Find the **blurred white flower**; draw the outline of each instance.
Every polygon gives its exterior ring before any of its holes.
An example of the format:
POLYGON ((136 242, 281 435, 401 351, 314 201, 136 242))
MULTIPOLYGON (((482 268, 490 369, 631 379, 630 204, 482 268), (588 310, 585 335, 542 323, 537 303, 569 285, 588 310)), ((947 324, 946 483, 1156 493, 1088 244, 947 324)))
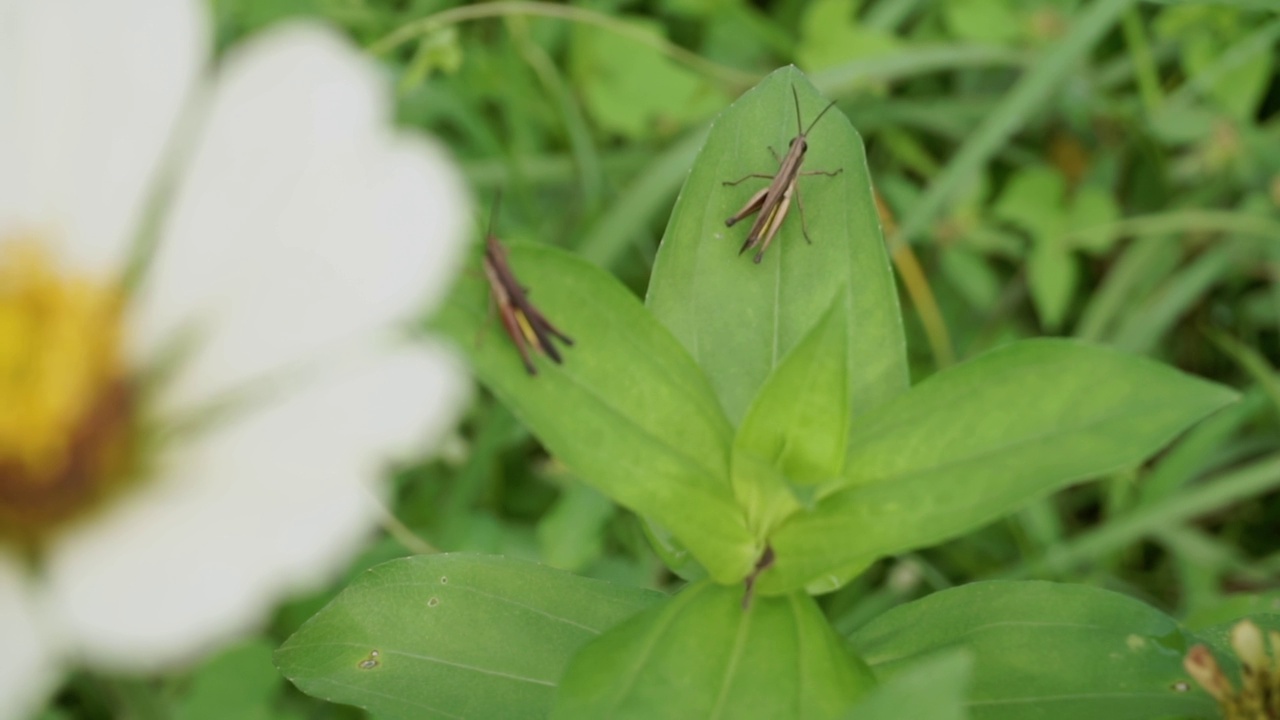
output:
POLYGON ((0 718, 22 717, 36 708, 72 663, 122 671, 149 671, 185 662, 260 623, 282 596, 327 577, 347 562, 376 521, 377 504, 366 495, 389 452, 436 439, 451 427, 469 388, 457 362, 439 347, 395 342, 395 323, 441 300, 463 257, 469 200, 456 169, 437 148, 392 130, 389 98, 374 66, 336 35, 314 25, 292 25, 249 41, 208 73, 209 21, 197 0, 0 0, 0 644, 0 718), (153 237, 155 248, 140 285, 126 290, 125 271, 139 237, 153 237))

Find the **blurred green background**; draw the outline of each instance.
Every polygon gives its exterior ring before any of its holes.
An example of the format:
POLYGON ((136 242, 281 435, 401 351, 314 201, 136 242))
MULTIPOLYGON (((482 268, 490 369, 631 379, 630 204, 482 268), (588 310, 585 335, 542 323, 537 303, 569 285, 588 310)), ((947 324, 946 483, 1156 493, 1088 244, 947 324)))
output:
MULTIPOLYGON (((828 0, 679 0, 453 4, 428 0, 220 0, 213 3, 219 53, 269 25, 303 16, 332 22, 380 62, 395 90, 397 121, 440 139, 461 163, 477 197, 476 240, 495 192, 504 191, 500 235, 564 246, 614 273, 642 295, 668 214, 711 118, 770 70, 792 62, 805 71, 862 133, 902 294, 915 380, 1011 339, 1046 335, 1075 336, 1153 357, 1244 390, 1246 400, 1208 420, 1143 468, 1069 490, 956 542, 883 562, 822 602, 838 631, 848 632, 891 606, 975 578, 1051 578, 1118 589, 1201 626, 1280 603, 1276 459, 1280 348, 1280 4, 1270 0, 1200 2, 828 0)), ((675 581, 650 552, 637 521, 567 474, 499 404, 482 392, 441 454, 394 473, 395 519, 352 567, 348 577, 380 561, 419 552, 469 550, 534 559, 583 574, 669 590, 675 581)), ((346 583, 282 607, 269 630, 186 672, 155 678, 73 677, 44 717, 359 718, 361 711, 322 703, 295 692, 271 667, 270 651, 346 583)))

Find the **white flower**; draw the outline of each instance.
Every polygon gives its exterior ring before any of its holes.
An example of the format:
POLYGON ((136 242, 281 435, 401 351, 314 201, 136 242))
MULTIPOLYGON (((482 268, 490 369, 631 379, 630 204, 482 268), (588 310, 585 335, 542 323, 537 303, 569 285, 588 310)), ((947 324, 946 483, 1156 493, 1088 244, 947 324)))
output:
POLYGON ((458 173, 438 149, 390 129, 389 98, 374 66, 333 33, 312 25, 292 25, 246 43, 207 77, 209 29, 203 6, 191 0, 0 0, 0 645, 0 718, 22 717, 36 708, 71 663, 144 672, 185 662, 264 620, 276 600, 341 568, 376 521, 377 504, 366 495, 389 452, 437 438, 451 426, 469 388, 453 356, 440 347, 395 342, 395 324, 440 300, 463 255, 469 202, 458 173), (141 284, 125 295, 120 284, 136 240, 151 230, 156 244, 141 284), (175 347, 185 349, 164 373, 155 368, 175 347))

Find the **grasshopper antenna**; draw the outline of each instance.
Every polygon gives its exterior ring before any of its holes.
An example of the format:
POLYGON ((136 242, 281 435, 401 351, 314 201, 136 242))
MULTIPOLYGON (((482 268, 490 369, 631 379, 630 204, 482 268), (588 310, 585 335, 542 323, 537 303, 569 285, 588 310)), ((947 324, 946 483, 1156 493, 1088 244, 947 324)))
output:
POLYGON ((831 101, 815 118, 804 132, 806 136, 826 112, 836 105, 836 101, 831 101))
POLYGON ((801 113, 798 98, 798 94, 793 83, 791 87, 792 90, 796 113, 797 123, 797 131, 798 135, 803 135, 807 133, 802 129, 801 118, 801 113))
POLYGON ((501 190, 498 190, 495 194, 486 232, 486 237, 493 237, 494 235, 493 231, 498 214, 502 195, 501 190))

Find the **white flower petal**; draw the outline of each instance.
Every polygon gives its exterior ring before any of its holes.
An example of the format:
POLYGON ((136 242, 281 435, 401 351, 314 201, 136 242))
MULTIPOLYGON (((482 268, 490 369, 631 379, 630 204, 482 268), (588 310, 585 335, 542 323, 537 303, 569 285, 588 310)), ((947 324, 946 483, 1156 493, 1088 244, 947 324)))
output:
POLYGON ((89 661, 126 669, 153 670, 191 659, 262 622, 282 595, 330 577, 349 560, 374 525, 379 510, 368 493, 385 468, 388 451, 434 442, 451 427, 469 392, 458 361, 444 349, 415 347, 362 359, 361 363, 231 420, 169 457, 172 473, 59 541, 52 553, 46 573, 54 608, 89 661))
POLYGON ((32 231, 51 236, 71 262, 98 271, 117 271, 136 232, 164 149, 207 54, 207 24, 204 6, 195 0, 5 0, 0 3, 0 237, 32 231))
POLYGON ((0 720, 22 720, 37 710, 60 679, 60 669, 56 660, 55 641, 48 633, 48 628, 39 615, 29 578, 11 556, 0 553, 0 636, 4 648, 0 655, 0 720))
POLYGON ((243 46, 227 63, 211 101, 210 118, 176 197, 142 298, 139 335, 143 352, 153 351, 175 330, 194 322, 202 342, 166 401, 166 407, 196 403, 258 375, 348 344, 358 334, 412 314, 426 293, 437 299, 461 262, 469 213, 466 191, 456 169, 438 148, 393 134, 387 114, 391 102, 374 66, 331 32, 303 23, 243 46))

